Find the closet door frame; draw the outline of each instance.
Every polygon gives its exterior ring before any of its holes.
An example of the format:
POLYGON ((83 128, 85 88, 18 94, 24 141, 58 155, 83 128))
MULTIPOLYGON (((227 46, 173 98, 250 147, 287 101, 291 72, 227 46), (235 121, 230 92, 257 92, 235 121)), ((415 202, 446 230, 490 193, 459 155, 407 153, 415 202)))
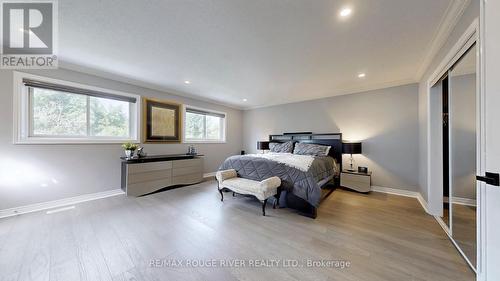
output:
MULTIPOLYGON (((434 190, 436 186, 442 186, 443 177, 442 172, 438 172, 434 168, 443 164, 435 163, 433 156, 435 152, 432 143, 437 142, 443 142, 432 135, 431 129, 432 127, 431 104, 431 89, 445 73, 449 71, 456 63, 475 43, 476 45, 476 127, 476 169, 478 174, 484 174, 485 162, 484 145, 484 98, 482 74, 482 52, 483 48, 481 38, 481 33, 479 19, 475 19, 435 70, 426 83, 428 108, 427 115, 427 176, 428 212, 435 217, 438 222, 470 266, 477 272, 481 272, 482 266, 482 248, 483 246, 481 224, 481 215, 482 211, 481 207, 482 197, 479 187, 479 183, 476 183, 476 196, 477 208, 476 213, 477 233, 476 237, 477 253, 477 259, 475 268, 470 262, 453 239, 451 234, 453 228, 452 215, 453 209, 450 203, 450 231, 442 219, 441 216, 443 209, 443 190, 438 191, 434 190)), ((450 182, 450 194, 452 194, 452 185, 450 182)))

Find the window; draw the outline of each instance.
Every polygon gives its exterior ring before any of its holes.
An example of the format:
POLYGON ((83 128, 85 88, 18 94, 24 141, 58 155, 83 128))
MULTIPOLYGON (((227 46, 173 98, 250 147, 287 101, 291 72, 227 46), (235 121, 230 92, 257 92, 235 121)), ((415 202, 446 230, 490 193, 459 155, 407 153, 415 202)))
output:
POLYGON ((225 142, 225 120, 226 116, 225 113, 214 112, 192 107, 186 107, 185 114, 185 142, 225 142))
POLYGON ((101 143, 131 141, 138 142, 138 111, 140 100, 138 96, 71 83, 24 74, 17 74, 15 79, 19 86, 19 91, 16 98, 18 106, 17 121, 17 143, 101 143))

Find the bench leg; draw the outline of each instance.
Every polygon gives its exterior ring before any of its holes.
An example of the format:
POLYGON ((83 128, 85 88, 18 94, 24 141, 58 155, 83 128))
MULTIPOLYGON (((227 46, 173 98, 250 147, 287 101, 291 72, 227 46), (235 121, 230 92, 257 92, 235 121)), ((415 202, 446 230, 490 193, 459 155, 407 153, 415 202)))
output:
POLYGON ((221 202, 223 202, 224 198, 222 189, 219 189, 219 192, 221 196, 221 202))
POLYGON ((262 204, 262 211, 264 217, 265 215, 265 209, 268 199, 265 199, 262 204))
POLYGON ((220 184, 218 181, 218 190, 221 196, 221 201, 222 203, 224 198, 222 189, 220 188, 220 184))
POLYGON ((277 191, 277 194, 273 197, 275 197, 275 199, 273 203, 273 209, 277 209, 276 208, 279 203, 279 201, 281 193, 281 187, 279 187, 277 191))

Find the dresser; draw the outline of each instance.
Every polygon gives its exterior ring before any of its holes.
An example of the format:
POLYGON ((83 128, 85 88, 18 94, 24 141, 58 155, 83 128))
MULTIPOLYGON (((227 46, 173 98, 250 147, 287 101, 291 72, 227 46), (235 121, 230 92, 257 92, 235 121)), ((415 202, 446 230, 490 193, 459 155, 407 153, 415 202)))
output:
POLYGON ((136 197, 148 194, 164 188, 182 185, 189 185, 198 183, 203 181, 203 155, 160 155, 158 156, 149 156, 136 159, 122 159, 121 175, 121 188, 127 195, 136 197))
POLYGON ((340 186, 345 187, 356 191, 365 193, 370 192, 371 188, 371 172, 365 173, 361 173, 353 171, 347 171, 345 170, 341 172, 341 181, 340 186))

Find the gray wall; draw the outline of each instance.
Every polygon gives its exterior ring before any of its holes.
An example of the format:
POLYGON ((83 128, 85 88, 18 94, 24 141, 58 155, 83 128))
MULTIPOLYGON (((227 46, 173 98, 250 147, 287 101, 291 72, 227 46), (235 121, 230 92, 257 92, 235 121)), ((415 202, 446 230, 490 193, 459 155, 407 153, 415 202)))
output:
MULTIPOLYGON (((429 202, 428 190, 427 188, 429 179, 427 173, 428 167, 427 148, 429 147, 427 129, 427 116, 429 112, 429 108, 428 101, 429 97, 427 93, 427 81, 438 66, 452 48, 470 25, 480 14, 480 1, 472 1, 469 5, 462 16, 445 43, 433 59, 431 64, 427 69, 420 82, 419 87, 419 168, 419 186, 420 192, 425 200, 429 202)), ((431 210, 432 212, 436 210, 431 210)))
MULTIPOLYGON (((414 191, 418 191, 418 88, 416 84, 401 86, 355 94, 263 108, 245 111, 243 120, 244 124, 244 147, 249 152, 256 152, 256 141, 261 140, 267 140, 269 134, 279 134, 284 132, 309 131, 316 133, 331 133, 342 132, 344 140, 363 141, 363 155, 355 155, 356 165, 367 166, 373 171, 373 185, 414 191)), ((348 162, 348 158, 345 154, 343 163, 345 168, 348 162)))
MULTIPOLYGON (((123 153, 119 144, 94 145, 13 145, 13 71, 0 70, 0 121, 0 146, 3 150, 0 154, 0 210, 15 207, 120 188, 120 163, 119 158, 123 153)), ((204 171, 207 173, 216 171, 221 162, 227 157, 234 154, 239 154, 242 142, 242 111, 222 106, 151 90, 68 70, 59 69, 48 71, 30 71, 30 73, 115 90, 119 90, 160 99, 168 99, 191 105, 219 111, 227 112, 227 144, 200 144, 196 146, 200 153, 206 154, 204 171)), ((163 154, 182 153, 187 151, 187 145, 181 144, 147 144, 144 149, 151 154, 163 154)))

